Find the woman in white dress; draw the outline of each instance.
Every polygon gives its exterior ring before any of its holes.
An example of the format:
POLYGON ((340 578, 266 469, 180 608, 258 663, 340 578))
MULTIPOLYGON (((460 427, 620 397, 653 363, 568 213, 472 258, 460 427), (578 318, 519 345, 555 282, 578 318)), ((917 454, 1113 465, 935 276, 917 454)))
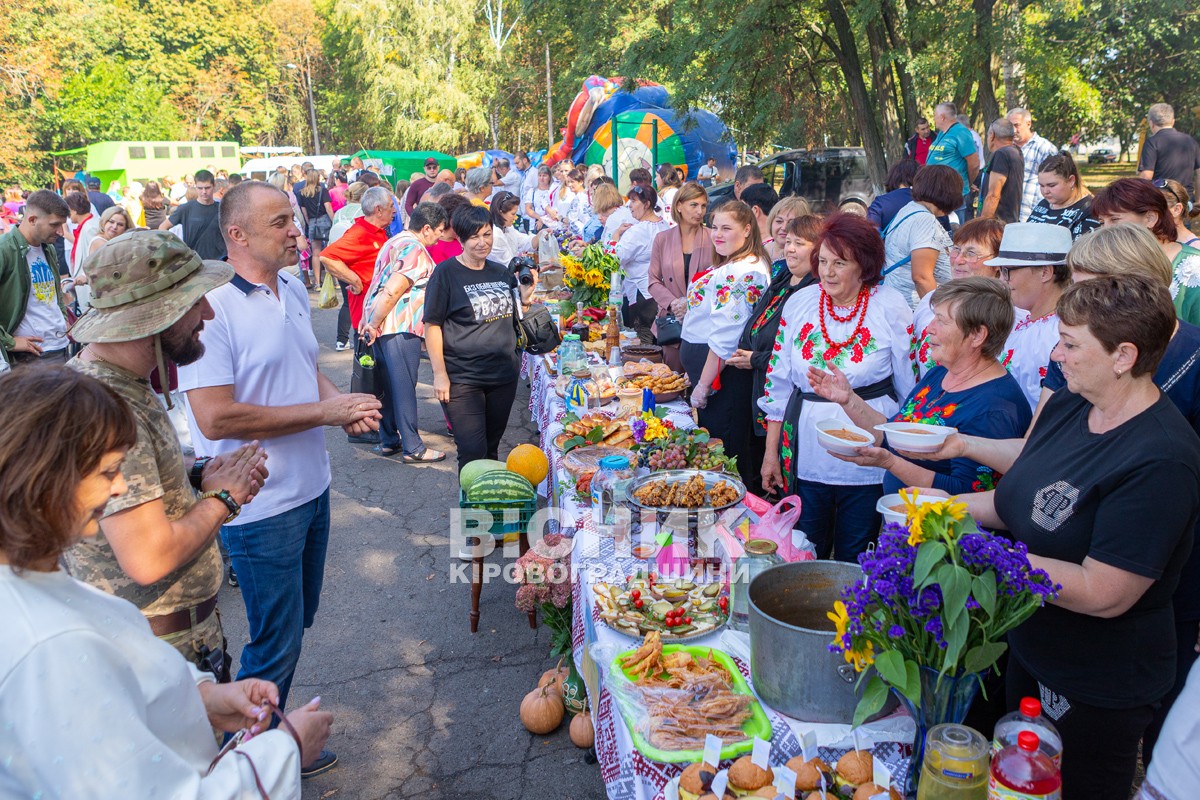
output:
POLYGON ((96 536, 107 501, 126 492, 120 464, 139 434, 135 419, 126 403, 107 386, 68 367, 18 370, 0 379, 0 494, 0 607, 6 611, 0 630, 0 732, 0 793, 6 797, 239 799, 249 797, 300 798, 300 766, 316 758, 330 731, 331 714, 318 710, 319 700, 289 713, 279 729, 267 730, 270 705, 279 701, 275 684, 256 679, 220 684, 188 663, 174 648, 154 636, 145 617, 133 604, 77 581, 58 568, 60 554, 80 539, 96 536), (209 769, 218 752, 214 731, 235 732, 245 729, 240 743, 209 769))
POLYGON ((526 216, 533 220, 537 230, 550 226, 554 221, 548 212, 553 202, 554 194, 552 187, 552 174, 550 168, 544 165, 538 167, 537 178, 537 185, 529 194, 526 205, 526 216))
POLYGON ((654 343, 653 327, 659 308, 649 292, 649 267, 654 240, 658 233, 669 228, 670 224, 656 213, 657 194, 652 187, 634 185, 626 196, 635 222, 623 224, 616 232, 617 243, 615 251, 625 275, 622 287, 624 297, 622 311, 624 324, 637 332, 640 340, 645 343, 654 343))
POLYGON ((785 304, 760 406, 767 419, 766 451, 761 472, 764 489, 781 488, 802 498, 802 513, 797 525, 816 544, 818 557, 855 561, 877 535, 881 520, 875 506, 882 495, 883 469, 860 466, 836 459, 818 444, 814 423, 829 419, 851 422, 842 408, 815 395, 807 374, 810 367, 822 370, 833 364, 845 374, 854 390, 871 408, 890 419, 916 383, 909 359, 911 312, 903 295, 882 283, 883 243, 874 225, 863 217, 839 213, 828 219, 814 248, 814 268, 821 282, 796 292, 785 304))
POLYGON ((531 253, 537 246, 538 236, 521 232, 514 227, 518 214, 520 202, 516 195, 507 191, 500 191, 492 199, 490 210, 493 227, 493 248, 488 258, 501 264, 507 266, 513 258, 531 253))

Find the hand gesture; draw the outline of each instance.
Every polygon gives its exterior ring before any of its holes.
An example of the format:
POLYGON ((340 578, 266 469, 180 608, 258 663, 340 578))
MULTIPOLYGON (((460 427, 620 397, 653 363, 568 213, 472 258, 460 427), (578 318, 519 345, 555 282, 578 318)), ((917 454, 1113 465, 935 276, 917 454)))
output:
POLYGON ((625 231, 632 227, 632 223, 625 223, 618 227, 614 234, 614 240, 619 240, 625 231))
POLYGON ((826 372, 810 366, 807 375, 810 384, 815 394, 831 402, 843 405, 849 402, 854 395, 854 391, 845 375, 836 366, 829 364, 829 371, 826 372))
POLYGON ((737 349, 734 354, 727 359, 725 363, 730 366, 740 369, 752 369, 751 358, 753 354, 750 350, 737 349))
POLYGON ((269 474, 265 464, 267 457, 266 452, 255 441, 242 446, 231 452, 215 457, 205 466, 201 478, 201 491, 214 491, 227 490, 235 501, 241 506, 250 502, 262 487, 269 474))
POLYGON ((376 421, 382 418, 379 410, 383 404, 373 395, 361 393, 345 393, 322 400, 321 404, 325 411, 325 425, 343 427, 365 420, 376 421))
POLYGON ((691 396, 691 406, 697 409, 702 409, 706 407, 711 390, 710 386, 699 385, 693 389, 691 396))
POLYGON ((925 453, 912 453, 896 448, 896 453, 910 460, 917 460, 938 461, 966 457, 967 443, 961 434, 955 433, 943 439, 936 451, 925 453))
POLYGON ((774 489, 784 490, 784 483, 779 460, 777 455, 773 454, 768 454, 764 458, 760 473, 764 490, 768 492, 774 489))
POLYGON ((12 352, 23 352, 30 353, 36 356, 41 356, 43 351, 41 345, 43 341, 43 337, 29 336, 15 336, 12 352))
POLYGON ((670 303, 669 308, 670 312, 679 320, 682 320, 685 316, 688 310, 688 303, 687 298, 677 298, 670 303))
POLYGON ((433 385, 435 395, 438 401, 442 403, 448 403, 450 399, 450 392, 451 384, 448 375, 435 373, 433 385))
POLYGON ((300 739, 301 757, 301 766, 307 766, 319 756, 330 734, 333 714, 319 710, 321 698, 317 697, 308 704, 289 713, 286 717, 293 727, 300 739))
POLYGON ((867 446, 858 449, 856 455, 845 455, 829 452, 833 457, 846 462, 868 467, 876 467, 886 469, 891 469, 897 457, 890 451, 885 448, 872 446, 867 446))
POLYGON ((247 728, 251 736, 267 729, 270 723, 269 711, 263 707, 264 703, 279 704, 279 691, 273 682, 259 679, 246 679, 227 684, 219 684, 207 681, 198 684, 203 703, 211 726, 220 731, 232 733, 247 728))

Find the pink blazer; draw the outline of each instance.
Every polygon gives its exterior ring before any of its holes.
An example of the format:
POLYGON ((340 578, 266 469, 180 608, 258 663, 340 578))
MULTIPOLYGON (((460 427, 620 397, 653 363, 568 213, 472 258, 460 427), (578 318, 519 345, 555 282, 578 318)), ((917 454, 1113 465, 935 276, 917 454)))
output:
MULTIPOLYGON (((689 281, 685 271, 680 228, 676 226, 658 234, 653 243, 649 268, 648 287, 650 294, 659 306, 660 313, 664 313, 671 302, 686 295, 689 281)), ((711 237, 707 228, 701 228, 695 242, 688 273, 693 277, 700 272, 711 268, 715 258, 711 237)))

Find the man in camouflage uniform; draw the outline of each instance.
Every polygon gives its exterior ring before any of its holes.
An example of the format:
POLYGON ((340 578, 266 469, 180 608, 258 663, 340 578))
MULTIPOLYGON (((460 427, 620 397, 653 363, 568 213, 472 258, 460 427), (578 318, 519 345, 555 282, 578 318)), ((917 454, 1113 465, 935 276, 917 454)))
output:
POLYGON ((63 557, 68 571, 78 579, 136 604, 147 617, 153 631, 190 661, 215 673, 219 680, 229 680, 229 661, 215 601, 224 570, 215 537, 221 525, 252 500, 266 477, 265 452, 254 443, 205 463, 186 465, 177 435, 149 380, 156 367, 160 376, 169 374, 166 361, 187 365, 205 352, 198 333, 214 314, 204 294, 230 281, 234 269, 219 261, 203 261, 174 234, 156 231, 136 231, 117 237, 90 257, 83 266, 92 288, 92 309, 71 328, 72 339, 87 346, 68 365, 107 384, 130 404, 138 423, 138 442, 127 454, 121 470, 129 491, 108 503, 98 537, 75 544, 63 557))

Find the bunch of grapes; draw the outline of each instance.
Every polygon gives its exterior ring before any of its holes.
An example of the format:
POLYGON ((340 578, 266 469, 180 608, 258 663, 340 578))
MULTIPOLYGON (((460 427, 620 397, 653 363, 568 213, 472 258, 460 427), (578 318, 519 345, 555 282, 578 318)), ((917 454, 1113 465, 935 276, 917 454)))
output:
POLYGON ((664 447, 652 450, 647 457, 647 466, 654 470, 660 470, 683 469, 687 467, 687 461, 685 448, 677 444, 671 444, 664 447))

